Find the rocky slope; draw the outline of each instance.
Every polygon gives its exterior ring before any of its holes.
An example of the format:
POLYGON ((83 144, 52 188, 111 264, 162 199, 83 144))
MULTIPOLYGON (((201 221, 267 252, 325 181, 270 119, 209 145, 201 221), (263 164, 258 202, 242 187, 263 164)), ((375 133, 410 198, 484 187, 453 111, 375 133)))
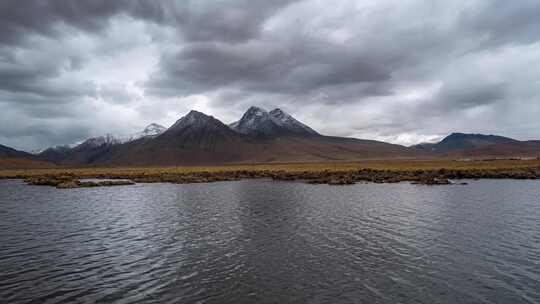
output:
POLYGON ((250 107, 245 113, 240 120, 229 125, 232 129, 239 133, 247 135, 268 137, 269 136, 288 135, 311 136, 319 135, 317 132, 294 118, 290 115, 278 108, 268 112, 260 107, 250 107))

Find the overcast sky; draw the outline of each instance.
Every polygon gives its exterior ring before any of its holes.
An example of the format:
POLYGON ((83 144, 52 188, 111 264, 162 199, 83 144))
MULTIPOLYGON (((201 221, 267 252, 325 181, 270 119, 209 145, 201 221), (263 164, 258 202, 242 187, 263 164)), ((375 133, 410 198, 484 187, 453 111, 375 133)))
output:
POLYGON ((76 142, 88 137, 109 133, 120 135, 134 133, 153 121, 168 126, 192 109, 197 109, 229 123, 238 119, 249 106, 256 105, 269 109, 279 106, 323 134, 375 139, 408 145, 438 139, 452 131, 500 134, 521 139, 540 139, 540 0, 399 1, 381 0, 292 1, 282 0, 209 0, 147 1, 125 0, 41 0, 1 0, 0 5, 0 144, 28 150, 76 142))

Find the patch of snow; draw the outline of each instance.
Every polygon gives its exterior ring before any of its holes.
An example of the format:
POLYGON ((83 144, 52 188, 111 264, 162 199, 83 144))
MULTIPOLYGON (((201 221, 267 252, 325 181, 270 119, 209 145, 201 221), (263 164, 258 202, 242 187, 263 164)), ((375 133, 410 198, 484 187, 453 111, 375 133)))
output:
POLYGON ((319 135, 317 132, 306 125, 300 122, 287 113, 280 109, 277 108, 269 112, 269 114, 274 122, 278 125, 293 132, 304 132, 315 135, 319 135))
POLYGON ((109 133, 104 136, 100 136, 88 139, 78 146, 79 147, 88 147, 92 148, 99 147, 105 145, 113 145, 122 143, 122 141, 113 135, 109 133))
POLYGON ((212 119, 212 117, 200 112, 193 110, 191 110, 188 114, 178 120, 170 129, 182 128, 186 126, 193 126, 191 125, 199 126, 203 126, 207 122, 212 119))
POLYGON ((243 134, 258 135, 270 135, 282 132, 287 132, 299 134, 310 134, 317 135, 318 133, 312 129, 293 118, 293 117, 280 109, 275 109, 269 112, 259 107, 252 106, 245 113, 240 120, 229 125, 233 129, 238 132, 243 134))
POLYGON ((131 135, 124 138, 120 139, 122 143, 125 143, 137 140, 143 138, 152 138, 156 137, 166 131, 165 127, 155 123, 153 123, 145 127, 143 131, 135 133, 131 135))

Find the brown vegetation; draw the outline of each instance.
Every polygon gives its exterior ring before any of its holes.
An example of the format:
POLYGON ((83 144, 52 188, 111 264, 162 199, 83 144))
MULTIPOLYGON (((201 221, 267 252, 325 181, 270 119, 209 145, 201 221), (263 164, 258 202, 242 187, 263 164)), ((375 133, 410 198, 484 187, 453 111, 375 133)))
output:
POLYGON ((52 186, 61 189, 84 188, 100 187, 109 186, 132 185, 136 183, 128 180, 106 181, 81 181, 73 175, 69 174, 67 175, 48 175, 29 177, 24 180, 30 185, 43 186, 52 186))
POLYGON ((0 157, 0 170, 4 170, 25 169, 36 169, 53 168, 57 166, 48 162, 36 160, 19 158, 9 158, 1 159, 0 157))
POLYGON ((406 181, 418 184, 435 185, 450 184, 449 180, 491 178, 528 179, 540 179, 540 161, 534 160, 453 161, 439 159, 426 161, 403 160, 381 161, 370 161, 350 163, 321 163, 254 165, 244 165, 205 167, 163 167, 141 168, 67 168, 16 170, 0 170, 0 178, 21 178, 26 179, 28 183, 35 185, 46 185, 61 188, 107 186, 122 184, 126 181, 102 182, 80 182, 86 178, 111 179, 121 179, 141 183, 167 182, 172 183, 199 183, 259 178, 267 178, 277 180, 299 180, 314 184, 347 185, 359 182, 392 183, 406 181))

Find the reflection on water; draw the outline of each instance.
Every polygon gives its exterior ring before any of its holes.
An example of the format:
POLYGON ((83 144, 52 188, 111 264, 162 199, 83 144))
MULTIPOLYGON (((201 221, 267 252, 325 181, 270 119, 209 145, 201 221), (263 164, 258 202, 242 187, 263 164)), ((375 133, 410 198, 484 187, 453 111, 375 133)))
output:
POLYGON ((366 184, 343 187, 283 182, 249 181, 186 185, 154 184, 107 188, 61 190, 45 187, 26 186, 21 181, 0 181, 0 299, 6 303, 135 303, 502 303, 538 303, 540 299, 540 186, 539 181, 471 181, 469 186, 428 187, 405 184, 366 184))

